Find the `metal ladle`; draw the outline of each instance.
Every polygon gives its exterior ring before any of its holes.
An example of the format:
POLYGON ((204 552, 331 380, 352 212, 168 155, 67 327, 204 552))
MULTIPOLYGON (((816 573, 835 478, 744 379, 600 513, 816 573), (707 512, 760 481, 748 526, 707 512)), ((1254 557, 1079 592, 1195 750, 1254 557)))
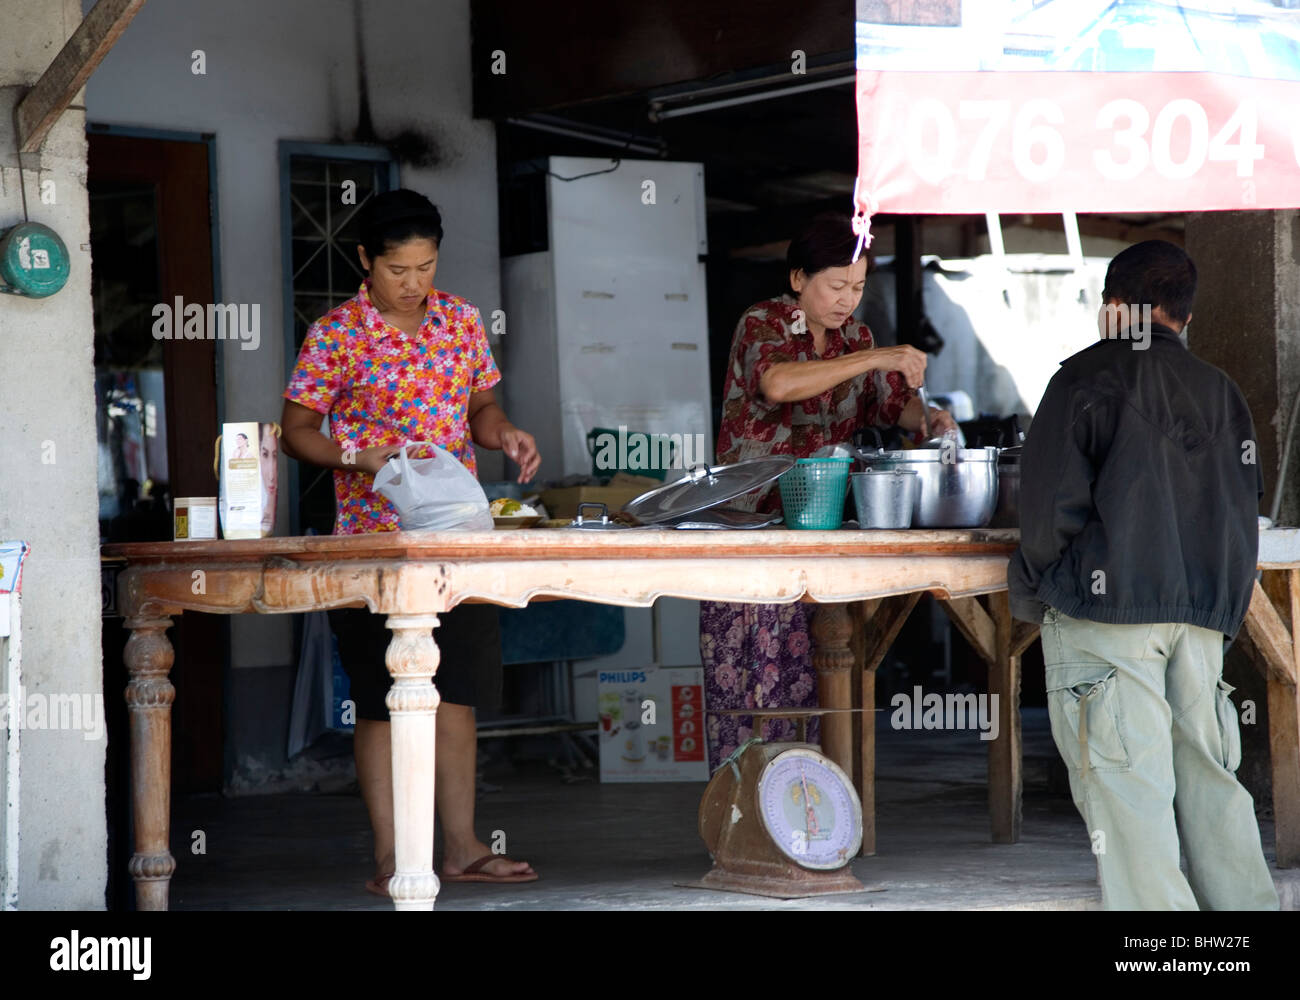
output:
POLYGON ((917 390, 923 406, 923 430, 925 437, 920 447, 925 448, 942 448, 945 437, 951 435, 955 438, 958 448, 966 448, 966 442, 964 434, 958 426, 955 430, 950 430, 940 437, 933 436, 929 415, 929 410, 931 405, 923 383, 917 390))

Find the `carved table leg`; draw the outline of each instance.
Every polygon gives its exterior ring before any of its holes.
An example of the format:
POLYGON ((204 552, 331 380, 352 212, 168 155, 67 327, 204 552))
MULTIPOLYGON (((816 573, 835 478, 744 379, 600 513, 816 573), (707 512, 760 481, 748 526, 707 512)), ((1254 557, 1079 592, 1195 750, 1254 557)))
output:
POLYGON ((165 633, 172 619, 133 617, 124 622, 131 633, 125 647, 124 658, 129 677, 125 695, 129 713, 134 836, 134 852, 128 867, 136 886, 136 901, 138 910, 167 910, 170 879, 176 864, 169 850, 171 771, 171 707, 175 692, 168 678, 175 652, 165 633))
POLYGON ((1300 686, 1296 683, 1300 674, 1300 568, 1284 571, 1268 571, 1263 574, 1263 590, 1277 611, 1283 630, 1278 633, 1281 669, 1267 671, 1267 696, 1277 867, 1284 868, 1300 867, 1300 686))
POLYGON ((440 885, 433 869, 434 797, 436 714, 440 698, 432 682, 441 657, 431 633, 438 623, 437 615, 390 615, 386 622, 392 634, 385 661, 394 682, 385 700, 390 713, 395 832, 395 873, 387 888, 397 910, 432 910, 440 885))
POLYGON ((876 664, 869 664, 856 671, 859 678, 859 700, 856 707, 863 709, 858 715, 859 742, 858 746, 859 774, 857 789, 862 810, 863 838, 859 855, 866 857, 875 855, 877 840, 875 794, 876 750, 876 714, 874 710, 876 695, 876 664))
POLYGON ((876 670, 921 597, 920 591, 867 601, 862 608, 863 626, 859 665, 860 702, 855 707, 860 708, 859 777, 857 788, 862 808, 863 830, 862 857, 876 854, 875 764, 876 702, 875 690, 876 670))
MULTIPOLYGON (((813 643, 812 662, 818 674, 819 702, 822 708, 851 709, 851 670, 854 659, 849 643, 852 635, 852 627, 847 604, 841 603, 819 604, 814 612, 810 630, 813 643)), ((823 752, 848 775, 853 775, 852 720, 847 711, 822 716, 821 743, 823 752)))
POLYGON ((995 655, 990 665, 988 686, 991 700, 996 699, 992 709, 998 715, 998 737, 988 747, 988 784, 992 840, 996 843, 1018 843, 1021 834, 1023 781, 1022 770, 1022 740, 1020 710, 1021 681, 1020 672, 1020 656, 1013 643, 1014 624, 1010 612, 1007 591, 989 594, 989 607, 995 633, 995 655))

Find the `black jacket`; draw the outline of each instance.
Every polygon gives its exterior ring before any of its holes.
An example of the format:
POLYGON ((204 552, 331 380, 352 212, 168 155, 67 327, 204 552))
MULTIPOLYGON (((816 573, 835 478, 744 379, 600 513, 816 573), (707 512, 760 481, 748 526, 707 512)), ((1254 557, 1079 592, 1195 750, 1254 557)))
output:
POLYGON ((1258 550, 1258 505, 1263 492, 1252 420, 1243 396, 1227 374, 1190 354, 1172 330, 1153 324, 1147 350, 1127 339, 1102 340, 1064 361, 1046 389, 1025 442, 1021 462, 1020 544, 1007 569, 1012 615, 1040 623, 1044 603, 1072 617, 1117 624, 1188 623, 1235 635, 1244 619, 1253 588, 1258 550))

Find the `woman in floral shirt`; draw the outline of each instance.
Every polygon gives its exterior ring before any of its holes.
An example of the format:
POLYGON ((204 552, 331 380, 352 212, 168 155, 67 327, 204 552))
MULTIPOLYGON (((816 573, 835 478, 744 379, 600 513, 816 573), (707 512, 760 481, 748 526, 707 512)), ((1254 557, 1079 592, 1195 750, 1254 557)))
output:
MULTIPOLYGON (((857 240, 847 216, 829 214, 816 217, 791 243, 787 254, 790 292, 747 309, 737 326, 729 360, 717 452, 719 463, 731 463, 773 454, 809 457, 825 445, 850 441, 859 426, 898 427, 920 436, 922 405, 914 389, 925 381, 926 354, 910 346, 877 348, 867 327, 853 318, 866 284, 867 257, 851 262, 857 240)), ((804 604, 766 605, 703 601, 701 609, 701 648, 709 709, 817 706, 817 678, 811 662, 808 613, 804 604)), ((751 719, 710 714, 706 723, 711 769, 715 767, 753 735, 751 719)), ((732 504, 766 512, 782 510, 775 483, 732 504)), ((762 738, 777 741, 794 740, 795 726, 789 719, 766 722, 762 738)), ((939 434, 956 424, 945 410, 931 410, 932 433, 939 434)), ((818 740, 816 720, 807 730, 810 743, 818 740)))
MULTIPOLYGON (((437 443, 475 471, 473 444, 503 451, 520 466, 520 482, 531 480, 541 462, 532 436, 510 424, 491 390, 500 379, 478 310, 467 300, 432 287, 443 233, 440 214, 425 196, 400 189, 373 197, 360 211, 358 256, 368 276, 357 295, 311 325, 284 396, 283 443, 286 454, 334 470, 337 535, 400 529, 398 511, 372 488, 374 475, 406 441, 437 443), (327 415, 328 435, 320 429, 327 415)), ((492 707, 500 691, 499 623, 494 605, 464 604, 441 616, 436 636, 442 659, 435 682, 442 699, 438 712, 435 789, 437 815, 445 837, 442 881, 521 882, 538 878, 529 865, 495 854, 474 832, 476 736, 473 706, 492 707)), ((384 663, 389 637, 383 618, 364 609, 339 609, 329 612, 358 715, 354 743, 358 777, 374 831, 376 871, 366 888, 383 896, 394 870, 394 828, 389 715, 384 702, 391 680, 384 663)))

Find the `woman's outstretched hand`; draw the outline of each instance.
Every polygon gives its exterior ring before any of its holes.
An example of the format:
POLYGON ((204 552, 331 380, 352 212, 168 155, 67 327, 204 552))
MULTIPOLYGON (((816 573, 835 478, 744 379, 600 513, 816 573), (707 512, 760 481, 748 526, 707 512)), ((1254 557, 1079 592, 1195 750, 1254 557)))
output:
POLYGON ((534 437, 530 434, 511 425, 500 430, 501 447, 506 455, 520 466, 519 483, 526 483, 532 480, 540 465, 540 458, 534 437))
POLYGON ((929 412, 929 423, 932 437, 941 437, 947 430, 959 431, 957 423, 949 411, 933 408, 929 412))

